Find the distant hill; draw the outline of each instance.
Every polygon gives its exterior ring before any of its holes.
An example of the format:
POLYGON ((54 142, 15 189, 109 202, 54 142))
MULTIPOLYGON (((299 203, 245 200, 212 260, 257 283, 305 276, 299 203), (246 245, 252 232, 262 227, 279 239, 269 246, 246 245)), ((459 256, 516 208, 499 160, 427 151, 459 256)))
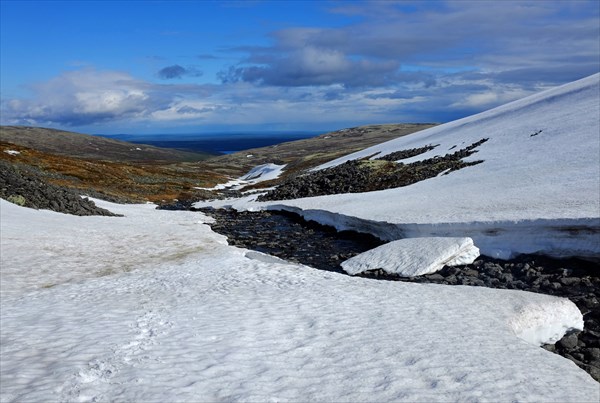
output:
MULTIPOLYGON (((315 167, 321 164, 380 143, 435 126, 435 123, 423 123, 419 124, 405 123, 403 124, 393 124, 371 125, 349 128, 323 134, 312 138, 287 142, 265 147, 250 149, 218 157, 199 163, 200 167, 233 177, 243 176, 255 166, 270 163, 286 166, 281 178, 315 167)), ((261 187, 269 184, 261 183, 261 187)))
POLYGON ((391 139, 431 127, 434 124, 392 124, 365 126, 340 130, 309 139, 288 142, 266 147, 252 149, 232 154, 206 159, 209 155, 137 144, 101 137, 52 129, 14 126, 0 126, 0 161, 13 165, 25 172, 32 170, 39 177, 53 185, 74 189, 82 194, 120 202, 134 202, 151 201, 159 203, 176 200, 187 200, 213 198, 220 195, 198 188, 209 188, 245 174, 256 166, 268 163, 285 164, 285 169, 280 179, 261 183, 260 186, 269 186, 289 176, 339 157, 391 139))
POLYGON ((189 162, 205 160, 215 155, 209 153, 189 152, 172 149, 167 149, 141 144, 135 144, 103 137, 46 128, 19 126, 0 126, 0 138, 2 142, 10 143, 48 153, 88 159, 127 162, 189 162))

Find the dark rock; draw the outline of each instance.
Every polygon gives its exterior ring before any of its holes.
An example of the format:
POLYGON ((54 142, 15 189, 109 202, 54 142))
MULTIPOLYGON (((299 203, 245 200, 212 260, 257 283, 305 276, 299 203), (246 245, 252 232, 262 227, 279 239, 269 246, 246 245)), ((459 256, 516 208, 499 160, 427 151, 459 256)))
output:
POLYGON ((383 157, 377 160, 370 160, 366 158, 358 160, 351 160, 336 166, 291 177, 269 192, 258 197, 258 201, 285 200, 306 197, 347 193, 367 192, 407 186, 429 178, 433 178, 443 172, 449 173, 484 161, 472 161, 466 162, 461 160, 475 153, 475 149, 488 139, 483 139, 455 153, 407 164, 397 163, 386 160, 391 157, 395 161, 404 155, 425 152, 421 149, 406 150, 395 153, 389 157, 383 157))
POLYGON ((569 286, 579 285, 581 282, 581 280, 577 278, 573 277, 561 277, 559 281, 562 285, 569 286))
POLYGON ((436 282, 440 282, 445 281, 445 278, 440 274, 436 273, 434 274, 428 275, 427 278, 431 281, 436 282))
POLYGON ((31 167, 19 167, 4 161, 0 160, 0 197, 9 201, 22 201, 20 204, 26 207, 37 209, 46 209, 62 213, 77 215, 81 216, 88 215, 117 216, 117 215, 105 209, 97 207, 94 202, 86 198, 83 198, 73 190, 50 184, 41 179, 41 174, 31 167))
POLYGON ((566 335, 557 343, 561 348, 565 349, 570 350, 576 347, 578 342, 578 337, 576 333, 571 333, 566 335))
POLYGON ((600 367, 600 348, 590 348, 586 350, 586 356, 588 357, 588 361, 593 361, 598 362, 598 363, 600 367))

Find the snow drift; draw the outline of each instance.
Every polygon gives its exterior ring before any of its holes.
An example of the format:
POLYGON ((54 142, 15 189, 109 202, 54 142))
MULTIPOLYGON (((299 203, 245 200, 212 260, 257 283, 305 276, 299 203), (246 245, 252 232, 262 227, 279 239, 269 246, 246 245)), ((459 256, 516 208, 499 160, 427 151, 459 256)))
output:
POLYGON ((23 208, 0 200, 2 298, 0 314, 0 401, 328 401, 599 401, 598 383, 569 360, 539 348, 536 344, 560 337, 566 330, 581 328, 581 315, 573 303, 561 298, 518 291, 389 282, 357 278, 287 263, 227 245, 223 237, 211 232, 202 213, 161 211, 150 205, 118 205, 97 201, 98 205, 126 217, 78 217, 23 208), (163 242, 154 234, 163 234, 163 242))

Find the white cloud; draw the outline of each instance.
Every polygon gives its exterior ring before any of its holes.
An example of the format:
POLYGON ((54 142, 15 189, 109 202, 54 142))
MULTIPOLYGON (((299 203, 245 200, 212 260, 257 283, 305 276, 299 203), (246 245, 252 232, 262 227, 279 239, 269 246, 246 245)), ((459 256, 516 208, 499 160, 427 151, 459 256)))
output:
POLYGON ((159 85, 137 79, 126 73, 114 71, 100 71, 88 68, 66 72, 46 82, 36 84, 31 86, 34 97, 28 100, 11 99, 2 103, 2 115, 3 123, 14 124, 23 124, 81 126, 86 125, 127 120, 152 120, 156 116, 161 116, 160 112, 179 109, 186 104, 181 101, 184 96, 205 96, 210 93, 205 86, 175 85, 159 85))

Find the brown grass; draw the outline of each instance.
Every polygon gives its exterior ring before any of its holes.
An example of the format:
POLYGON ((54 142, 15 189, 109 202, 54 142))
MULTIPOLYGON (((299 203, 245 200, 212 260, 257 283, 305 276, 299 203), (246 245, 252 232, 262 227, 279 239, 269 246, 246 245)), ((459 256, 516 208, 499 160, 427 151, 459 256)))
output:
POLYGON ((61 186, 78 189, 84 191, 89 189, 108 196, 130 202, 141 202, 148 201, 157 202, 191 197, 198 192, 193 187, 210 187, 220 182, 226 181, 226 176, 199 169, 195 163, 161 164, 126 162, 112 162, 68 157, 39 151, 5 142, 0 142, 0 158, 23 167, 29 166, 40 169, 48 182, 61 186), (9 155, 5 150, 15 150, 21 153, 17 155, 9 155))

